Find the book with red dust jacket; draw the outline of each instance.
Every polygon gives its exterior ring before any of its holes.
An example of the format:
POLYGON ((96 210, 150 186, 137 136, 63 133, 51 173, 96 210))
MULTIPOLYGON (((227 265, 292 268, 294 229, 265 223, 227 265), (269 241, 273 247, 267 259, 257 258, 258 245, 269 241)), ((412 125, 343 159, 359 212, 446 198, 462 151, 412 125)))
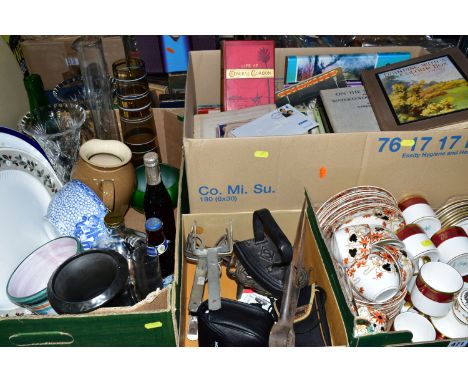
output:
POLYGON ((274 41, 224 41, 222 48, 223 66, 223 110, 236 110, 256 106, 274 103, 274 86, 275 48, 274 41))

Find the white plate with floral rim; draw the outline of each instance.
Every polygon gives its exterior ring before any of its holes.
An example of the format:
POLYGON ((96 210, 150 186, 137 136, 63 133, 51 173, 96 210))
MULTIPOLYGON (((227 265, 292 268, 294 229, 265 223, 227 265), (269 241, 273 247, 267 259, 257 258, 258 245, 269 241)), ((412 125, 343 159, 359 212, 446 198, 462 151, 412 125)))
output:
POLYGON ((53 169, 44 151, 36 141, 29 137, 15 130, 0 126, 0 148, 9 148, 18 149, 23 151, 33 156, 39 160, 46 167, 53 169))
POLYGON ((33 251, 40 246, 58 236, 56 231, 48 224, 44 218, 49 204, 53 196, 62 186, 54 171, 45 165, 34 156, 22 150, 10 148, 0 148, 0 282, 0 315, 11 315, 25 310, 20 309, 8 299, 6 292, 6 285, 11 274, 19 263, 33 251))

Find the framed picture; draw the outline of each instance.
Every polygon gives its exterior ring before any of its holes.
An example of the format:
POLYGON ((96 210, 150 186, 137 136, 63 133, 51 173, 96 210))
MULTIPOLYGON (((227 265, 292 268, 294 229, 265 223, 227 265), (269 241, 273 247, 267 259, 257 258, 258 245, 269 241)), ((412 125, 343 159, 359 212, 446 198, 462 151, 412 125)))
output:
POLYGON ((453 48, 377 69, 364 71, 362 77, 368 96, 381 130, 398 131, 431 129, 464 121, 468 121, 468 59, 456 48, 453 48))

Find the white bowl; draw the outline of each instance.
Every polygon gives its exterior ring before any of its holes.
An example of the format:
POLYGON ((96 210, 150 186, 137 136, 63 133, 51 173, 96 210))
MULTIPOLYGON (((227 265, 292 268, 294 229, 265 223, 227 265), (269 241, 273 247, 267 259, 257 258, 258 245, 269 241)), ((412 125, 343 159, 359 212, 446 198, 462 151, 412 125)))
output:
POLYGON ((416 342, 431 341, 435 340, 436 336, 436 332, 433 326, 430 321, 421 315, 413 312, 407 312, 399 314, 395 319, 393 325, 395 331, 410 331, 413 335, 412 342, 416 342))

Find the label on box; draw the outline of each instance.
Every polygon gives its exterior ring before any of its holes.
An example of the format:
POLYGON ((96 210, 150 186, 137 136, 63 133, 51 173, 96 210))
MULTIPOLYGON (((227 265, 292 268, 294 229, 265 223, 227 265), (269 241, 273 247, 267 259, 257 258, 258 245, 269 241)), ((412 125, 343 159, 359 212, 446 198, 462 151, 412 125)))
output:
POLYGON ((388 152, 400 155, 402 159, 412 159, 457 156, 468 155, 468 139, 464 136, 460 134, 451 134, 440 137, 426 136, 419 136, 412 139, 403 139, 399 137, 382 137, 378 138, 379 143, 378 152, 381 153, 388 152))
POLYGON ((450 347, 467 347, 468 345, 468 341, 452 341, 447 345, 450 347))

